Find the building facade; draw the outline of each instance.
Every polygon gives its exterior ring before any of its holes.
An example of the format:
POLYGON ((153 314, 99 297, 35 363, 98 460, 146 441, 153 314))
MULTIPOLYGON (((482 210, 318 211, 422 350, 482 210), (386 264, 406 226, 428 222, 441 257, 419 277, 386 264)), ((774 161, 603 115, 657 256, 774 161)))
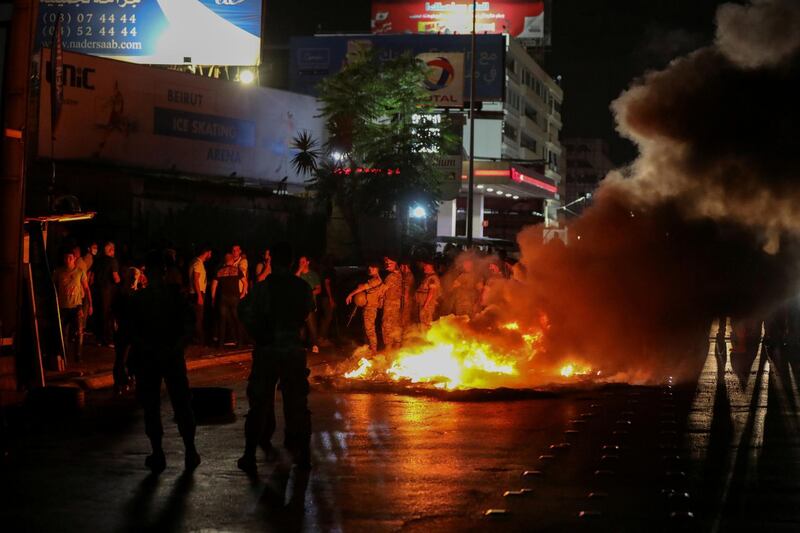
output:
POLYGON ((569 209, 568 213, 580 213, 585 207, 591 203, 591 196, 599 185, 600 181, 615 167, 609 157, 609 149, 608 144, 605 140, 598 138, 569 138, 564 140, 566 166, 564 204, 569 209))
MULTIPOLYGON (((506 37, 505 80, 505 93, 502 101, 484 102, 475 119, 475 181, 473 237, 513 238, 526 225, 541 223, 548 227, 558 226, 559 209, 562 205, 564 153, 560 140, 560 132, 562 128, 561 111, 564 96, 562 88, 536 61, 522 44, 514 38, 506 37)), ((463 186, 460 201, 443 202, 439 211, 438 234, 443 236, 464 235, 466 224, 466 186, 463 186)), ((470 130, 468 120, 464 127, 464 144, 465 159, 469 156, 470 130)), ((465 179, 469 167, 465 162, 463 175, 465 179)))

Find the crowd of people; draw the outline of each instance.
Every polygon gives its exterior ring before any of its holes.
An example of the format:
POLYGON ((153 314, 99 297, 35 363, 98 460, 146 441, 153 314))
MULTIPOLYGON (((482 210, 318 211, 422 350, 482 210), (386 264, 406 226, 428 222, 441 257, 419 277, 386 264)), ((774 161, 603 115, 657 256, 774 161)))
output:
MULTIPOLYGON (((454 249, 446 249, 443 255, 413 261, 389 254, 382 261, 369 263, 365 275, 352 291, 339 277, 332 257, 316 263, 307 255, 300 255, 292 267, 293 273, 310 285, 314 303, 309 329, 321 347, 328 347, 336 340, 338 329, 335 322, 336 311, 341 305, 355 303, 350 318, 360 309, 364 337, 372 353, 378 352, 380 344, 387 349, 397 348, 407 336, 420 326, 427 327, 440 315, 451 314, 472 316, 482 307, 487 281, 494 277, 510 277, 511 265, 502 255, 486 261, 478 257, 462 256, 456 262, 454 249)), ((97 344, 114 348, 122 361, 128 344, 125 321, 130 318, 126 303, 131 295, 148 284, 148 275, 144 263, 127 258, 121 263, 117 257, 115 242, 108 241, 99 246, 94 241, 84 249, 78 246, 67 247, 61 256, 61 264, 52 274, 56 287, 68 360, 75 363, 81 361, 84 333, 90 331, 94 333, 97 344)), ((253 266, 239 244, 234 244, 218 258, 210 246, 200 245, 192 256, 182 256, 173 249, 165 247, 164 260, 168 283, 179 288, 191 304, 194 318, 192 343, 204 346, 213 345, 219 348, 252 345, 252 338, 243 327, 239 314, 239 304, 257 284, 265 281, 272 272, 272 260, 269 248, 265 249, 253 266)))
POLYGON ((334 315, 339 297, 351 308, 350 319, 361 309, 364 336, 372 353, 379 351, 379 331, 383 349, 397 349, 413 331, 428 327, 440 314, 475 315, 484 304, 485 289, 492 278, 510 276, 511 265, 502 259, 446 254, 438 260, 422 259, 412 261, 389 254, 380 262, 369 263, 365 277, 348 293, 331 259, 324 260, 319 273, 310 257, 301 254, 295 262, 291 246, 284 242, 264 251, 252 269, 242 247, 234 243, 222 257, 218 266, 210 267, 214 254, 210 246, 200 246, 190 261, 183 261, 173 248, 152 251, 140 262, 127 260, 122 268, 113 242, 104 242, 101 251, 95 242, 83 250, 77 245, 64 250, 59 267, 53 273, 63 333, 71 360, 80 360, 85 328, 90 325, 99 344, 115 348, 114 379, 116 392, 123 393, 132 382, 145 413, 145 428, 153 450, 145 465, 158 474, 167 464, 161 444, 160 390, 165 382, 186 450, 185 461, 187 469, 195 468, 201 461, 194 444, 195 425, 192 413, 184 350, 188 344, 253 345, 253 363, 247 391, 250 408, 245 426, 245 451, 237 466, 248 472, 255 470, 255 452, 258 445, 269 452, 275 427, 274 398, 278 383, 283 396, 286 424, 285 444, 301 467, 309 463, 310 416, 307 406, 308 383, 307 352, 332 343, 334 315))

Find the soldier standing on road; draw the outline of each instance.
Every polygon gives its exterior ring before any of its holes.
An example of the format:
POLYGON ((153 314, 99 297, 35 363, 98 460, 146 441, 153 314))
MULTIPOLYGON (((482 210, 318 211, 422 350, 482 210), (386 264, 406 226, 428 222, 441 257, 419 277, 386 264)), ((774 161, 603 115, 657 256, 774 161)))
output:
POLYGON ((162 254, 152 251, 146 259, 146 270, 148 274, 148 286, 134 293, 130 298, 131 321, 131 348, 129 365, 135 374, 137 396, 144 410, 145 431, 152 445, 152 454, 146 458, 145 464, 155 474, 162 472, 167 465, 162 445, 163 430, 160 410, 161 384, 164 380, 171 401, 176 421, 185 446, 185 468, 191 471, 201 463, 195 445, 196 426, 191 406, 191 399, 184 354, 184 350, 191 331, 192 316, 190 308, 177 286, 165 282, 166 271, 162 254))
POLYGON ((240 305, 240 316, 245 326, 255 341, 252 366, 247 390, 249 409, 245 423, 245 451, 236 466, 247 472, 256 472, 256 448, 260 443, 269 449, 271 437, 275 429, 274 404, 276 385, 280 382, 283 400, 286 426, 284 444, 293 456, 295 464, 303 468, 310 468, 310 448, 311 424, 307 401, 309 390, 306 354, 302 332, 313 309, 313 300, 309 284, 289 271, 293 259, 291 245, 282 242, 271 249, 272 274, 262 282, 255 285, 250 295, 240 305))
POLYGON ((382 326, 382 333, 385 347, 387 350, 399 348, 402 342, 402 320, 401 313, 402 309, 403 287, 403 279, 399 269, 398 263, 392 258, 387 256, 384 259, 385 268, 389 273, 384 280, 385 288, 383 307, 382 326))
POLYGON ((461 271, 452 284, 453 309, 454 315, 466 315, 472 318, 477 311, 483 288, 483 283, 479 276, 474 272, 474 262, 470 259, 464 259, 461 264, 461 271))
POLYGON ((416 320, 415 305, 415 278, 408 261, 403 261, 400 265, 400 271, 402 278, 401 320, 402 332, 402 338, 404 339, 411 334, 413 325, 416 320))
POLYGON ((416 299, 419 312, 419 320, 425 329, 430 328, 435 315, 441 290, 441 284, 432 262, 428 261, 422 261, 424 277, 416 292, 416 299))
POLYGON ((356 303, 359 307, 363 307, 363 325, 370 349, 373 355, 377 354, 378 344, 375 322, 376 322, 378 310, 382 307, 385 287, 380 277, 380 266, 376 263, 368 265, 368 273, 370 277, 367 282, 356 287, 346 298, 345 302, 348 306, 356 297, 356 303))

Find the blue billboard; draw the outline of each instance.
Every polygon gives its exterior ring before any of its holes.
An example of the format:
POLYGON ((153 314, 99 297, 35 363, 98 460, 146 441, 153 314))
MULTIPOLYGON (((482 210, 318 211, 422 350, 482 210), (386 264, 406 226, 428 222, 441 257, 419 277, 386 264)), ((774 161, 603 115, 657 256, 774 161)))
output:
POLYGON ((40 0, 37 40, 38 47, 50 47, 57 19, 62 19, 62 38, 64 50, 145 64, 254 65, 259 62, 262 0, 40 0))
MULTIPOLYGON (((291 39, 290 76, 290 90, 316 96, 316 87, 323 78, 340 71, 346 63, 347 55, 362 43, 369 43, 379 51, 381 59, 388 60, 405 52, 416 54, 435 52, 464 52, 464 97, 468 99, 470 84, 471 36, 467 35, 439 35, 405 34, 401 35, 348 35, 297 37, 291 39)), ((478 35, 476 42, 476 99, 482 101, 498 101, 504 98, 505 66, 505 37, 501 35, 478 35)))

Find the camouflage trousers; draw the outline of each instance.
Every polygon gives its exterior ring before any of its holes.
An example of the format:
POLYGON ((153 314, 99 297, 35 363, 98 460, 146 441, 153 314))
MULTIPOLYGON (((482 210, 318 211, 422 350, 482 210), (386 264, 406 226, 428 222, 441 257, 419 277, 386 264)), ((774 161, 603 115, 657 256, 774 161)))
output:
POLYGON ((385 348, 390 349, 399 348, 402 342, 402 326, 401 305, 390 305, 384 304, 382 323, 382 331, 385 348))
POLYGON ((375 325, 377 317, 378 309, 377 307, 370 307, 368 306, 363 308, 363 321, 364 331, 367 338, 370 349, 373 354, 377 352, 378 344, 376 329, 376 325, 375 325))
POLYGON ((429 306, 420 305, 419 310, 419 320, 422 325, 426 328, 430 327, 433 321, 436 310, 436 303, 435 301, 428 305, 429 306))

